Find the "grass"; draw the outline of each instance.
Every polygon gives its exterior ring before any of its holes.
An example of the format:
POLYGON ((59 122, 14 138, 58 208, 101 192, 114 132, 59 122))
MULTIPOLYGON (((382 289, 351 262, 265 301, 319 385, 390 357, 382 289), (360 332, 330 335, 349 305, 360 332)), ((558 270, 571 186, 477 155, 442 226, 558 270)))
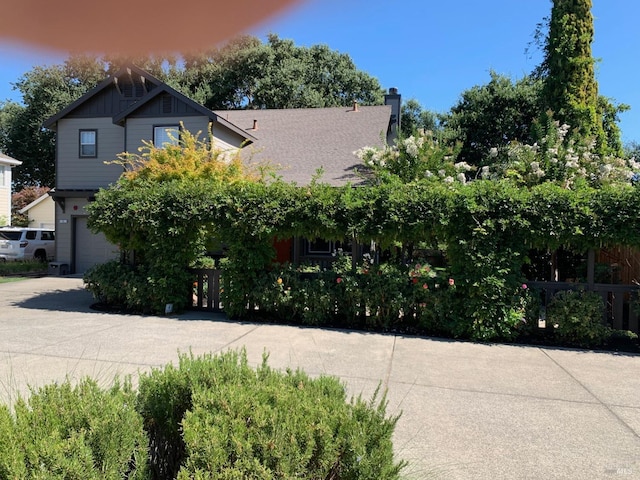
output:
POLYGON ((30 277, 16 276, 6 277, 0 276, 0 284, 14 282, 25 280, 29 278, 30 277))
POLYGON ((4 262, 0 261, 0 277, 13 276, 22 274, 37 273, 46 273, 48 268, 47 263, 33 260, 28 260, 24 261, 8 261, 4 262))

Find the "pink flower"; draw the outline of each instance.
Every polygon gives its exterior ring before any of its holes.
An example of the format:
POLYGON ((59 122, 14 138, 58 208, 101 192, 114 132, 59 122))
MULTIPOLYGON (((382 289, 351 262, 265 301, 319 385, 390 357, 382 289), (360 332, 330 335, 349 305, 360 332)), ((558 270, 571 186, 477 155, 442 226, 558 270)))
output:
POLYGON ((453 278, 449 278, 448 282, 450 286, 454 286, 455 284, 455 282, 453 278))
POLYGON ((423 289, 428 289, 428 285, 426 283, 422 285, 423 289))
POLYGON ((521 287, 524 291, 525 290, 528 288, 527 284, 523 283, 521 287))
POLYGON ((342 282, 342 278, 340 277, 339 276, 336 280, 336 281, 338 284, 342 282))

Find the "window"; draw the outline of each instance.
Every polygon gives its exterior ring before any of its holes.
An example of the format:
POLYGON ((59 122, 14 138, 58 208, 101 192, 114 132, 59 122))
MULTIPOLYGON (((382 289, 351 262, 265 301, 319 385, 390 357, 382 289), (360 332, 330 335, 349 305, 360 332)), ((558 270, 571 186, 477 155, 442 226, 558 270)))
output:
POLYGON ((7 176, 5 174, 5 168, 9 168, 11 167, 6 167, 2 165, 0 165, 0 187, 6 187, 8 182, 7 180, 7 176))
POLYGON ((323 254, 325 255, 333 253, 334 246, 333 242, 329 241, 322 240, 322 239, 317 238, 312 241, 307 239, 307 254, 323 254))
POLYGON ((158 148, 162 148, 167 145, 178 145, 179 139, 180 127, 177 125, 168 125, 166 126, 158 126, 154 127, 154 146, 158 148))
POLYGON ((97 157, 97 130, 80 130, 80 157, 97 157))

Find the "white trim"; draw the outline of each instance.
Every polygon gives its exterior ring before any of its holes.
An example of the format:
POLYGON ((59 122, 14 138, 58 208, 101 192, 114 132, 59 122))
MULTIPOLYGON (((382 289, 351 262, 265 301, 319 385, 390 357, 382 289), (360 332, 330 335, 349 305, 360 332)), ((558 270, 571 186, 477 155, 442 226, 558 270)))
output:
POLYGON ((18 166, 22 165, 22 162, 14 159, 8 156, 1 153, 0 154, 0 163, 11 166, 11 167, 18 166))

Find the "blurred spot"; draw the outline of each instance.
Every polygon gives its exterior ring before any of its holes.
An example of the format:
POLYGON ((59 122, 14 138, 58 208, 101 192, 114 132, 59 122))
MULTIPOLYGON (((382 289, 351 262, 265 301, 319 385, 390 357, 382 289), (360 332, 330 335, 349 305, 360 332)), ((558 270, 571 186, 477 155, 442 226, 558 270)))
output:
POLYGON ((15 40, 37 47, 76 52, 133 54, 184 52, 211 47, 268 20, 272 17, 301 0, 187 0, 183 2, 162 2, 146 0, 103 2, 81 2, 77 0, 59 0, 55 2, 40 0, 14 0, 11 5, 4 6, 0 23, 0 39, 15 40))

